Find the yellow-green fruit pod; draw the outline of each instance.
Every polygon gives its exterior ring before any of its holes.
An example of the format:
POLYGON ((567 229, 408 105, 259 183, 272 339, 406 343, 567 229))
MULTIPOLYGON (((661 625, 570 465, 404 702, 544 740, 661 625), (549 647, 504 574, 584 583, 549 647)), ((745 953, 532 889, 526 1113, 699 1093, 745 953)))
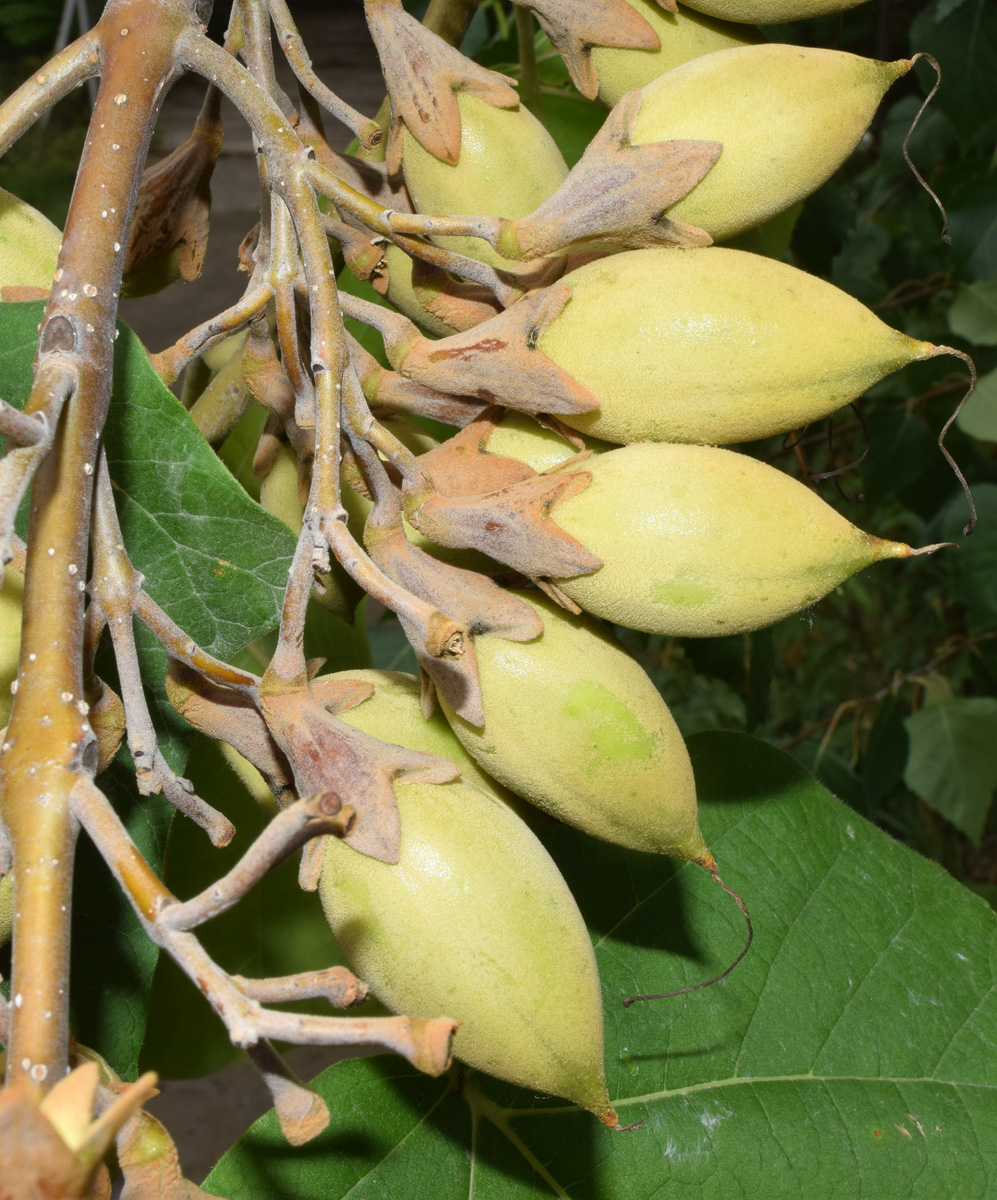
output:
MULTIPOLYGON (((541 473, 558 466, 579 453, 579 449, 556 432, 527 416, 510 410, 501 420, 489 438, 486 449, 489 453, 517 459, 541 473)), ((611 444, 596 438, 585 437, 585 448, 595 453, 614 448, 611 444)))
POLYGON ((683 64, 644 87, 632 139, 635 145, 674 139, 705 139, 724 144, 719 160, 687 195, 667 210, 668 216, 705 229, 718 242, 761 224, 816 190, 832 175, 859 142, 889 85, 911 68, 909 60, 886 63, 841 52, 781 44, 766 44, 717 51, 683 64))
POLYGON ((5 946, 9 941, 11 936, 13 919, 13 881, 10 875, 0 877, 0 947, 5 946))
POLYGON ((415 323, 423 332, 436 337, 448 336, 457 331, 426 310, 420 302, 412 286, 412 259, 403 251, 390 243, 385 249, 385 253, 388 276, 388 286, 386 296, 393 306, 415 323))
MULTIPOLYGON (((466 92, 456 93, 462 124, 460 159, 455 165, 447 164, 428 152, 406 131, 404 137, 402 168, 406 186, 418 213, 448 215, 476 214, 516 219, 532 212, 557 189, 569 170, 559 150, 545 127, 522 105, 509 109, 500 109, 466 92)), ((445 237, 433 239, 457 252, 497 266, 509 265, 507 260, 479 238, 445 237)))
POLYGON ((691 7, 705 14, 735 22, 747 22, 761 25, 807 19, 846 10, 864 2, 864 0, 688 0, 691 7))
MULTIPOLYGON (((293 448, 285 444, 280 447, 269 472, 260 482, 260 504, 285 524, 296 534, 300 534, 303 523, 304 508, 298 491, 298 459, 293 448)), ((321 577, 324 590, 316 593, 316 599, 323 607, 351 624, 360 597, 359 588, 338 561, 333 558, 329 572, 321 577)))
POLYGON ((627 91, 645 86, 660 75, 690 60, 714 51, 761 42, 761 35, 747 25, 731 25, 716 21, 690 8, 680 7, 677 13, 666 12, 655 0, 626 0, 653 28, 661 43, 659 50, 645 50, 598 46, 592 46, 591 58, 599 80, 598 99, 611 108, 627 91))
POLYGON ((858 301, 830 284, 777 260, 726 247, 681 250, 647 249, 618 254, 589 263, 563 278, 572 290, 570 302, 538 338, 539 348, 597 396, 600 409, 561 418, 579 431, 615 442, 666 441, 720 444, 751 440, 800 427, 836 411, 888 374, 913 361, 938 354, 937 348, 894 330, 858 301))
POLYGON ((351 966, 387 1008, 416 1018, 449 1017, 459 1022, 453 1053, 471 1066, 531 1090, 565 1097, 615 1125, 604 1076, 602 1007, 598 973, 587 929, 563 878, 538 839, 502 801, 458 779, 445 785, 396 782, 395 792, 401 816, 401 844, 399 862, 393 866, 359 854, 340 840, 329 838, 319 890, 326 917, 351 966))
POLYGON ((383 741, 421 752, 449 759, 460 767, 462 780, 506 801, 506 791, 481 769, 456 738, 443 714, 439 710, 428 720, 424 717, 420 700, 421 688, 417 677, 406 673, 372 669, 359 669, 335 673, 335 679, 366 681, 374 686, 374 693, 359 705, 338 714, 338 719, 383 741))
POLYGON ((589 834, 632 849, 696 860, 709 856, 698 826, 695 786, 688 752, 671 714, 644 670, 592 620, 570 614, 535 592, 515 592, 538 611, 544 623, 543 635, 525 644, 489 637, 475 639, 485 719, 482 729, 463 721, 441 700, 451 726, 465 748, 491 776, 554 817, 589 834))
POLYGON ((586 490, 557 506, 552 518, 603 560, 604 565, 590 575, 556 581, 561 588, 587 611, 630 628, 677 636, 721 636, 763 628, 816 602, 842 581, 879 559, 908 557, 914 552, 904 544, 880 540, 857 529, 801 483, 752 457, 717 448, 662 444, 637 444, 595 456, 585 464, 593 479, 586 490))
POLYGON ((60 231, 41 213, 15 195, 0 188, 0 288, 14 287, 51 288, 62 238, 60 231))
POLYGON ((21 572, 8 565, 5 571, 3 583, 0 593, 0 727, 7 726, 13 702, 11 686, 16 679, 19 662, 24 578, 21 572))

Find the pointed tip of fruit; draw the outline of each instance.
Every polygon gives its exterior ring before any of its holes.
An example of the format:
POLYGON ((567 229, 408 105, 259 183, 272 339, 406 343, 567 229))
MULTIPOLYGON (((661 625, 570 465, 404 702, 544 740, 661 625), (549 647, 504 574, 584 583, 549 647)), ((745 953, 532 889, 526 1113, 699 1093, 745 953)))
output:
POLYGON ((944 548, 957 545, 950 542, 936 543, 916 548, 904 543, 876 540, 875 551, 875 560, 884 559, 897 559, 924 556, 932 554, 944 548))
POLYGON ((914 59, 902 58, 891 62, 882 63, 884 69, 890 83, 907 74, 912 69, 914 59))

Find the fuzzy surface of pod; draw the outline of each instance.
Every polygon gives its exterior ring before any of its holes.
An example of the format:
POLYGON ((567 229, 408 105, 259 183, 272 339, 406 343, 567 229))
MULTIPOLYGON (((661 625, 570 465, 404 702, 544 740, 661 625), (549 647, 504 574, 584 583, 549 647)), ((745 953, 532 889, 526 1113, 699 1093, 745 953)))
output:
MULTIPOLYGON (((528 215, 555 191, 569 171, 557 146, 543 125, 522 105, 512 109, 499 109, 470 94, 457 92, 462 124, 460 160, 453 166, 429 154, 406 130, 402 158, 404 181, 418 213, 450 215, 476 214, 514 219, 528 215)), ((455 251, 499 267, 511 264, 484 241, 469 237, 442 237, 434 240, 455 251)))
POLYGON ((856 6, 866 0, 689 0, 689 6, 705 14, 735 22, 748 22, 762 25, 790 21, 802 20, 846 10, 856 6))
POLYGON ((356 853, 336 839, 328 839, 320 887, 322 905, 336 938, 352 966, 386 1007, 413 1017, 449 1017, 460 1022, 453 1045, 454 1054, 473 1067, 531 1090, 564 1097, 596 1113, 607 1125, 617 1123, 606 1090, 603 1057, 603 1023, 600 984, 589 935, 572 896, 552 859, 530 830, 501 800, 459 780, 443 785, 395 783, 402 824, 399 863, 391 866, 356 853))
MULTIPOLYGON (((388 282, 386 297, 396 308, 416 324, 423 332, 432 336, 444 337, 456 331, 429 312, 419 301, 412 284, 412 259, 397 246, 390 244, 385 247, 388 282)), ((469 239, 477 241, 480 247, 486 244, 476 239, 469 239)))
POLYGON ((646 673, 614 640, 589 618, 572 616, 536 592, 516 592, 539 612, 544 623, 544 634, 530 642, 516 644, 485 636, 476 640, 485 724, 478 729, 443 706, 455 734, 483 769, 519 795, 556 818, 598 838, 638 850, 697 860, 708 852, 698 826, 695 786, 689 756, 673 717, 646 673))
POLYGON ((7 725, 13 704, 12 687, 16 679, 19 665, 24 578, 22 573, 9 564, 5 570, 3 584, 0 590, 0 727, 7 725))
POLYGON ((9 299, 26 298, 18 293, 18 289, 43 289, 47 291, 51 288, 62 239, 60 230, 40 212, 10 192, 0 187, 0 293, 9 288, 13 290, 2 298, 9 299))
POLYGON ((720 50, 676 67, 642 89, 642 102, 632 139, 636 145, 672 139, 706 139, 724 144, 718 162, 688 194, 668 209, 669 218, 699 226, 719 242, 757 226, 815 191, 833 174, 860 141, 889 85, 910 69, 910 61, 882 62, 837 51, 777 43, 720 50))
POLYGON ((662 441, 722 444, 752 440, 794 429, 826 416, 856 398, 879 379, 909 363, 936 354, 935 347, 894 330, 846 292, 778 260, 728 248, 710 247, 699 249, 643 249, 615 255, 589 263, 563 278, 573 291, 569 303, 538 338, 539 348, 599 398, 599 410, 561 418, 576 430, 617 443, 662 441))
MULTIPOLYGON (((488 440, 487 452, 516 459, 527 464, 539 473, 549 471, 577 455, 581 451, 563 436, 526 415, 510 411, 501 420, 488 440)), ((584 437, 584 448, 595 453, 614 448, 612 443, 595 438, 584 437)))
POLYGON ((11 936, 13 920, 13 880, 11 875, 0 876, 0 947, 6 946, 11 936))
POLYGON ((443 713, 438 710, 427 720, 424 716, 420 701, 421 690, 419 679, 407 673, 372 669, 339 672, 333 677, 345 680, 356 680, 372 684, 375 689, 370 697, 355 707, 339 714, 339 719, 383 741, 401 745, 409 749, 450 759, 460 766, 463 781, 516 806, 516 801, 494 779, 483 771, 454 734, 443 713))
POLYGON ((692 59, 717 50, 758 43, 763 39, 750 25, 736 25, 717 21, 691 8, 680 7, 676 13, 667 12, 654 0, 626 0, 655 30, 661 44, 658 50, 630 49, 612 47, 592 46, 591 57, 599 79, 598 99, 611 108, 627 92, 634 88, 641 88, 662 74, 692 59))
MULTIPOLYGON (((296 453, 288 444, 280 446, 269 471, 260 483, 260 503, 268 511, 286 524, 295 534, 299 534, 303 524, 304 506, 299 491, 299 468, 296 453)), ((334 614, 352 624, 353 616, 362 594, 356 584, 337 560, 332 558, 329 572, 321 577, 322 590, 314 592, 317 602, 334 614)))
POLYGON ((557 507, 552 517, 605 563, 591 575, 556 581, 565 593, 587 611, 630 628, 674 636, 713 637, 761 629, 816 602, 844 580, 879 559, 910 557, 912 547, 866 535, 799 482, 746 455, 711 447, 643 443, 594 456, 585 464, 593 478, 588 488, 557 507))

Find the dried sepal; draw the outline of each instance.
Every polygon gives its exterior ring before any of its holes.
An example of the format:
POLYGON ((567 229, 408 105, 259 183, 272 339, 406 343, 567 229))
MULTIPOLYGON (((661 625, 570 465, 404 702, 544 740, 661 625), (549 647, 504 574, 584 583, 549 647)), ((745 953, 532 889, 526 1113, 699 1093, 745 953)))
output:
MULTIPOLYGON (((606 46, 631 49, 656 50, 660 48, 660 40, 651 26, 627 0, 514 0, 515 3, 532 11, 567 67, 575 86, 586 98, 593 99, 598 95, 599 83, 591 58, 592 46, 606 46)), ((661 5, 676 12, 675 1, 661 5)))
MULTIPOLYGON (((248 695, 211 682, 182 664, 171 660, 166 680, 166 692, 171 704, 194 728, 212 739, 227 742, 262 774, 280 807, 285 807, 295 799, 293 776, 289 764, 268 730, 264 719, 248 695)), ((346 711, 369 697, 373 690, 372 685, 358 681, 342 680, 329 676, 311 680, 309 687, 317 702, 332 713, 346 711)))
POLYGON ((121 1086, 115 1099, 95 1115, 100 1075, 98 1064, 90 1060, 59 1079, 38 1104, 17 1081, 0 1090, 0 1142, 5 1150, 0 1172, 0 1195, 16 1198, 57 1197, 61 1200, 81 1200, 101 1194, 93 1188, 102 1171, 101 1163, 116 1134, 155 1093, 156 1074, 149 1072, 134 1083, 121 1086))
POLYGON ((400 819, 393 791, 393 779, 400 778, 441 784, 459 775, 459 768, 449 760, 388 745, 333 718, 314 698, 305 679, 287 682, 268 671, 260 685, 260 708, 270 733, 291 766, 298 795, 308 795, 323 791, 332 791, 357 811, 357 821, 347 840, 354 849, 385 862, 397 863, 400 843, 400 819))
POLYGON ((89 705, 88 720, 97 740, 98 756, 98 774, 107 769, 115 757, 126 732, 126 717, 124 704, 119 696, 101 679, 94 677, 95 692, 88 691, 86 698, 89 705))
POLYGON ((463 89, 497 107, 514 107, 520 102, 511 79, 482 67, 468 59, 403 10, 401 0, 364 0, 367 22, 380 59, 394 118, 387 151, 388 168, 394 170, 400 155, 399 120, 428 152, 447 163, 455 164, 459 161, 461 141, 461 120, 454 92, 463 89))
POLYGON ((124 1179, 121 1200, 211 1200, 211 1195, 183 1176, 176 1146, 164 1126, 147 1112, 136 1113, 124 1126, 117 1136, 117 1158, 124 1179))
POLYGON ((393 367, 409 378, 441 392, 472 397, 528 413, 580 414, 599 406, 592 393, 536 348, 540 334, 570 300, 571 288, 565 284, 556 284, 524 298, 510 308, 469 331, 434 341, 410 335, 386 346, 393 367))
POLYGON ((210 203, 210 181, 222 145, 223 129, 211 97, 217 95, 212 88, 190 137, 157 164, 147 168, 143 175, 126 254, 123 295, 134 297, 147 295, 160 290, 178 279, 189 283, 199 276, 204 265, 209 231, 210 203))
MULTIPOLYGON (((536 476, 536 471, 522 461, 487 452, 487 443, 505 412, 498 406, 490 406, 460 432, 418 457, 418 468, 424 480, 438 493, 449 496, 474 496, 492 493, 536 476)), ((410 484, 410 489, 418 485, 410 484)))
POLYGON ((411 284, 416 298, 425 311, 456 332, 466 331, 502 312, 502 307, 491 292, 480 284, 454 279, 447 271, 415 258, 412 265, 411 284))
POLYGON ((361 382, 361 386, 369 405, 373 408, 427 417, 462 428, 483 411, 485 405, 481 402, 444 393, 418 383, 382 366, 354 339, 347 334, 351 360, 361 382))
MULTIPOLYGON (((365 539, 372 559, 387 575, 414 595, 448 612, 475 636, 489 634, 515 641, 528 641, 542 634, 542 623, 533 609, 483 575, 440 562, 410 542, 400 526, 381 528, 373 524, 373 513, 365 539)), ((472 636, 463 655, 449 659, 433 658, 417 651, 417 660, 422 671, 429 676, 446 701, 461 717, 479 727, 484 721, 478 671, 472 636)))
POLYGON ((597 570, 603 562, 554 522, 550 514, 558 503, 586 489, 592 477, 588 471, 573 471, 550 475, 537 475, 496 492, 483 495, 445 496, 435 491, 413 490, 406 495, 405 514, 410 523, 432 541, 449 548, 474 548, 530 578, 549 576, 567 578, 597 570))
POLYGON ((716 162, 723 144, 709 141, 677 140, 634 145, 630 139, 643 98, 636 88, 622 97, 559 188, 531 214, 505 225, 498 239, 498 249, 503 255, 526 260, 593 249, 619 250, 659 246, 706 246, 712 241, 705 231, 667 217, 667 209, 690 191, 716 162))

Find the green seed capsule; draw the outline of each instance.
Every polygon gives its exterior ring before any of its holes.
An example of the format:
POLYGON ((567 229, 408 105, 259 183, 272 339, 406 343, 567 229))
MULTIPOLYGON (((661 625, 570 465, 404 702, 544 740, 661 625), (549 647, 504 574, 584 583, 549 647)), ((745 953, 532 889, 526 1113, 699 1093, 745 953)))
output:
POLYGON ((16 679, 19 665, 24 577, 21 572, 8 565, 4 573, 3 585, 0 589, 0 727, 5 726, 9 720, 13 702, 11 688, 16 679))
POLYGON ((723 49, 678 66, 642 89, 642 103, 631 140, 637 145, 673 139, 706 139, 724 144, 719 160, 688 194, 668 209, 668 217, 703 228, 718 242, 761 224, 818 189, 837 169, 860 141, 889 85, 910 69, 910 60, 885 63, 837 51, 778 44, 723 49))
POLYGON ((359 680, 374 685, 374 694, 357 706, 338 714, 338 719, 383 741, 452 760, 460 767, 462 780, 516 806, 515 799, 481 769, 456 738, 442 713, 438 711, 428 720, 424 717, 420 701, 421 688, 417 677, 401 672, 366 669, 345 671, 335 674, 336 679, 359 680))
MULTIPOLYGON (((457 92, 462 124, 460 159, 456 165, 447 164, 429 153, 406 131, 402 159, 402 168, 407 189, 419 213, 446 215, 476 214, 514 219, 529 214, 554 192, 568 173, 562 154, 542 124, 522 105, 512 109, 500 109, 468 93, 457 92)), ((435 240, 457 252, 497 266, 509 265, 508 261, 480 239, 465 237, 444 237, 435 240)))
POLYGON ((717 50, 758 43, 762 37, 747 25, 730 25, 716 21, 689 8, 680 7, 677 13, 666 12, 655 0, 626 0, 653 28, 661 43, 659 50, 638 50, 613 47, 593 46, 591 56, 599 81, 599 99, 610 108, 629 90, 645 86, 660 75, 690 60, 717 50))
POLYGON ((911 547, 870 536, 849 523, 801 483, 748 456, 714 448, 663 444, 636 444, 595 456, 585 463, 593 478, 587 489, 557 506, 552 515, 556 522, 602 559, 605 564, 591 575, 556 581, 560 587, 587 611, 630 628, 677 636, 720 636, 762 628, 811 605, 848 577, 879 559, 911 556, 911 547))
POLYGON ((620 646, 590 619, 572 616, 536 592, 516 592, 542 615, 545 632, 530 643, 515 643, 487 636, 475 640, 485 719, 483 728, 472 726, 443 705, 454 732, 483 769, 522 797, 560 820, 604 840, 639 850, 698 860, 709 855, 698 827, 695 787, 689 757, 675 722, 649 677, 620 646))
POLYGON ((570 302, 539 337, 539 348, 594 393, 601 405, 597 411, 561 418, 579 431, 615 442, 664 441, 722 444, 756 439, 800 427, 835 412, 886 375, 911 362, 933 356, 937 348, 892 329, 848 294, 785 263, 737 250, 713 247, 683 250, 647 249, 610 256, 582 266, 562 280, 573 289, 570 302))
POLYGON ((60 231, 41 213, 15 195, 0 187, 0 288, 41 288, 47 291, 52 285, 62 238, 60 231))
POLYGON ((734 22, 747 22, 762 25, 807 19, 849 9, 865 0, 687 0, 689 6, 703 13, 734 22))
POLYGON ((459 780, 447 784, 395 783, 402 824, 400 860, 393 866, 359 854, 338 839, 328 839, 320 887, 321 900, 331 928, 353 968, 389 1009, 415 1017, 449 1017, 460 1022, 454 1041, 454 1054, 475 1068, 530 1089, 567 1098, 597 1114, 607 1125, 617 1124, 604 1079, 601 991, 593 951, 581 914, 555 864, 527 826, 501 801, 459 780))
POLYGON ((437 337, 445 337, 456 331, 427 311, 420 302, 412 285, 412 260, 406 253, 390 243, 385 249, 385 254, 388 276, 388 286, 386 296, 393 306, 415 323, 424 333, 437 337))
MULTIPOLYGON (((576 456, 580 451, 562 436, 527 416, 510 410, 502 419, 492 433, 487 444, 488 453, 513 458, 525 463, 539 473, 545 472, 576 456)), ((598 452, 613 448, 611 443, 587 436, 584 440, 587 451, 598 452)))
POLYGON ((4 947, 9 941, 11 936, 13 920, 13 878, 9 875, 0 877, 0 948, 4 947))

